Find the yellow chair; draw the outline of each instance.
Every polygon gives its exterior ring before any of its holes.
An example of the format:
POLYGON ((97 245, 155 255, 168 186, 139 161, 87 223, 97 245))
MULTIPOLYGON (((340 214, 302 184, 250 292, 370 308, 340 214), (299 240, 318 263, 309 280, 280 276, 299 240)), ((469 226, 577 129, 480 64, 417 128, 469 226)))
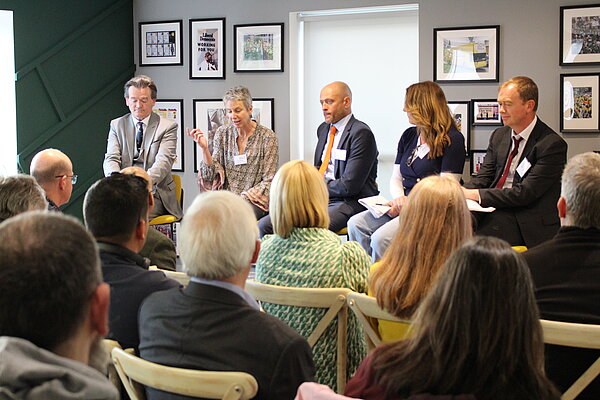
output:
MULTIPOLYGON (((148 224, 153 225, 172 224, 179 221, 178 217, 168 214, 164 215, 161 215, 154 218, 148 224)), ((179 175, 174 175, 173 173, 172 177, 175 184, 175 191, 177 200, 182 207, 183 204, 183 191, 182 187, 181 178, 179 175)))
POLYGON ((526 251, 527 251, 528 248, 525 246, 512 246, 512 249, 518 253, 522 253, 526 251))
POLYGON ((145 400, 145 393, 143 385, 167 392, 186 396, 211 399, 238 400, 252 399, 258 391, 258 384, 252 375, 242 372, 225 372, 192 370, 165 366, 144 360, 132 354, 134 350, 130 349, 113 348, 112 353, 112 359, 121 380, 126 389, 129 396, 132 400, 145 400))
MULTIPOLYGON (((544 339, 544 343, 555 345, 589 349, 600 349, 600 325, 584 324, 563 322, 546 320, 540 320, 543 331, 544 339)), ((561 400, 572 400, 576 398, 594 379, 600 375, 600 356, 561 396, 561 400)))

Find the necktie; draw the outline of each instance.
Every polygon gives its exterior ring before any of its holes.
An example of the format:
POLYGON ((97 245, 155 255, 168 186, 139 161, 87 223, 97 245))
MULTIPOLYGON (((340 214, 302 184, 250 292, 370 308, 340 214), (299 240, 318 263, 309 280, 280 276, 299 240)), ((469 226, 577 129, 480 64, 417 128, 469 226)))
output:
POLYGON ((136 144, 138 152, 139 152, 142 145, 143 133, 143 124, 141 121, 137 123, 138 127, 138 128, 136 136, 136 144))
POLYGON ((329 162, 331 158, 332 149, 334 140, 335 134, 337 131, 336 127, 333 125, 331 125, 328 141, 328 144, 324 159, 319 169, 319 173, 323 175, 324 175, 328 167, 329 162))
POLYGON ((519 149, 519 143, 523 138, 519 136, 513 136, 513 149, 509 155, 504 171, 497 184, 495 188, 503 188, 505 182, 509 173, 510 169, 513 159, 517 154, 519 149))

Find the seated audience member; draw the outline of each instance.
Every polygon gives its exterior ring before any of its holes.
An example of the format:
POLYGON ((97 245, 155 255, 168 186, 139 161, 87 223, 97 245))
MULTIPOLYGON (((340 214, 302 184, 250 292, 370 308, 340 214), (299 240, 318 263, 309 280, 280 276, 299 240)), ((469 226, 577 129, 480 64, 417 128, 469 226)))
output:
POLYGON ((36 180, 40 186, 44 189, 48 203, 48 209, 54 211, 60 211, 60 207, 69 201, 73 190, 73 186, 77 181, 77 176, 73 172, 73 166, 69 157, 59 150, 55 149, 46 149, 37 153, 33 158, 30 165, 30 173, 36 180))
POLYGON ((101 339, 108 331, 109 286, 102 282, 97 251, 92 237, 76 219, 58 214, 35 211, 19 215, 0 224, 0 322, 0 399, 115 399, 119 397, 116 389, 103 375, 109 361, 101 339))
MULTIPOLYGON (((339 236, 327 229, 329 225, 327 189, 319 172, 310 164, 304 161, 290 161, 281 167, 274 178, 270 198, 270 213, 275 234, 264 237, 256 266, 256 280, 263 283, 282 286, 317 288, 348 288, 358 292, 366 292, 368 271, 370 262, 369 257, 356 242, 341 242, 339 236)), ((316 381, 336 388, 336 327, 332 324, 312 349, 317 372, 316 381)), ((325 309, 297 307, 262 303, 265 311, 281 319, 305 337, 309 336, 325 313, 325 309)), ((366 354, 366 345, 363 332, 355 316, 351 315, 349 320, 347 348, 348 376, 352 375, 366 354)))
MULTIPOLYGON (((397 317, 409 319, 433 285, 440 273, 443 265, 455 249, 472 236, 472 222, 461 187, 454 179, 448 177, 430 176, 420 181, 411 192, 400 212, 399 228, 381 261, 373 266, 369 284, 370 294, 376 297, 380 306, 397 317)), ((384 341, 400 340, 405 335, 407 326, 387 321, 380 321, 379 330, 384 341)))
POLYGON ((544 359, 542 334, 529 271, 522 257, 511 249, 507 243, 496 238, 479 237, 459 248, 446 262, 438 279, 417 310, 414 319, 414 329, 409 338, 380 346, 364 360, 355 376, 348 383, 345 394, 367 400, 376 399, 404 399, 416 394, 447 395, 474 395, 475 399, 496 400, 558 400, 560 396, 545 374, 543 368, 544 359))
POLYGON ((387 213, 377 219, 367 210, 352 217, 348 222, 348 235, 350 240, 358 241, 368 253, 372 255, 374 262, 379 261, 388 247, 399 225, 399 212, 411 190, 422 179, 431 175, 451 176, 459 182, 464 167, 465 157, 465 148, 464 137, 458 129, 449 109, 443 90, 436 83, 427 81, 410 85, 406 91, 404 110, 407 114, 409 123, 416 126, 408 128, 400 137, 392 176, 390 182, 390 191, 394 199, 386 205, 393 207, 387 213))
POLYGON ((137 318, 140 305, 147 296, 156 291, 181 287, 176 281, 166 278, 163 272, 146 270, 149 264, 148 260, 138 254, 145 242, 148 228, 149 205, 147 183, 144 179, 133 175, 115 174, 97 181, 86 193, 83 207, 85 224, 96 239, 100 252, 102 271, 105 281, 111 286, 110 321, 110 332, 107 337, 118 341, 123 348, 137 348, 139 341, 137 318))
MULTIPOLYGON (((600 155, 590 152, 574 156, 569 161, 562 175, 561 194, 557 207, 562 226, 554 238, 524 253, 524 257, 530 268, 536 289, 535 293, 542 319, 600 325, 600 155)), ((600 355, 600 351, 547 345, 546 350, 546 373, 562 392, 569 388, 575 381, 600 355)), ((597 377, 592 383, 577 399, 600 399, 600 378, 597 377)))
POLYGON ((16 175, 12 176, 0 177, 0 222, 23 212, 35 210, 43 210, 47 209, 48 204, 45 199, 45 195, 43 190, 36 182, 34 178, 28 175, 16 175))
MULTIPOLYGON (((148 234, 143 247, 139 252, 140 255, 150 260, 150 265, 154 265, 161 269, 176 271, 176 249, 173 241, 164 234, 151 226, 148 230, 148 234)), ((132 174, 142 178, 148 183, 149 199, 149 212, 151 215, 154 205, 154 197, 152 194, 152 182, 151 178, 145 170, 139 167, 127 167, 120 172, 124 174, 132 174)))
MULTIPOLYGON (((250 205, 240 197, 228 191, 214 191, 199 195, 187 211, 180 230, 180 252, 184 270, 192 279, 183 290, 173 290, 155 293, 147 298, 140 309, 140 354, 142 358, 164 365, 191 369, 221 371, 239 371, 251 374, 258 381, 258 393, 255 399, 292 399, 301 382, 314 380, 314 368, 309 345, 297 332, 276 318, 261 311, 258 304, 244 289, 252 263, 256 261, 260 247, 255 216, 250 205)), ((182 398, 177 396, 167 397, 166 393, 147 389, 148 400, 182 398)))

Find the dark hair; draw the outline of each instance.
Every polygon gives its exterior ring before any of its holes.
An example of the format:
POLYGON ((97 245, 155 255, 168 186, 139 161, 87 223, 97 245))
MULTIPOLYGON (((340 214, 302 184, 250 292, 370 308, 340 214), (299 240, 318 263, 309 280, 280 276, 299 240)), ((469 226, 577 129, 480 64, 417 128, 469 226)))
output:
POLYGON ((47 208, 47 203, 45 199, 45 194, 42 188, 39 186, 34 178, 28 175, 13 175, 15 176, 0 177, 0 222, 21 213, 32 210, 42 210, 47 208))
POLYGON ((527 102, 529 100, 533 100, 534 104, 533 111, 537 111, 538 105, 538 88, 534 81, 530 78, 525 76, 518 76, 510 79, 503 83, 499 88, 500 90, 512 84, 516 86, 518 92, 523 102, 527 102))
POLYGON ((147 181, 140 177, 129 174, 114 173, 110 176, 102 179, 91 186, 85 196, 83 209, 85 224, 92 234, 97 238, 111 238, 119 242, 128 240, 131 236, 140 220, 147 218, 149 204, 148 199, 149 195, 147 181))
POLYGON ((57 213, 34 211, 21 214, 0 224, 0 307, 0 336, 11 336, 29 340, 37 346, 51 351, 57 346, 67 340, 75 333, 86 314, 91 296, 95 289, 102 281, 97 250, 93 238, 76 219, 57 213))
POLYGON ((379 347, 373 357, 373 370, 376 381, 390 393, 406 396, 419 393, 444 394, 473 394, 476 398, 489 400, 524 399, 559 399, 558 394, 544 372, 543 338, 529 270, 521 256, 511 249, 506 242, 495 238, 480 237, 472 240, 458 249, 447 261, 438 280, 417 311, 413 323, 413 333, 408 339, 379 347))
POLYGON ((150 77, 143 75, 139 75, 130 79, 124 86, 124 97, 128 99, 128 88, 133 87, 140 89, 146 88, 146 87, 150 88, 151 96, 152 99, 157 99, 157 86, 150 77))

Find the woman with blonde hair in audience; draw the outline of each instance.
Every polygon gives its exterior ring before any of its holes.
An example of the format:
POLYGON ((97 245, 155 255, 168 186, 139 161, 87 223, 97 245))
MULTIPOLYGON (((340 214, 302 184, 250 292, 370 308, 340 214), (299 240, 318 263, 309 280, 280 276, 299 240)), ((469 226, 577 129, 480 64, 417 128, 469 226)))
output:
MULTIPOLYGON (((369 284, 370 294, 374 296, 381 307, 397 317, 410 319, 413 313, 435 282, 444 263, 455 249, 472 236, 472 221, 462 189, 454 179, 447 177, 431 176, 422 180, 414 187, 401 211, 399 228, 382 260, 373 266, 369 284)), ((400 324, 380 321, 379 328, 383 341, 397 340, 404 337, 407 327, 400 324)))
POLYGON ((558 400, 560 396, 545 374, 543 338, 529 270, 524 260, 505 242, 497 238, 479 237, 465 244, 452 255, 443 268, 439 278, 415 313, 413 333, 408 339, 382 345, 365 359, 356 374, 348 383, 345 394, 367 400, 384 399, 390 400, 405 399, 417 394, 429 394, 431 399, 435 396, 466 395, 478 400, 558 400))
MULTIPOLYGON (((347 288, 359 292, 366 292, 370 258, 357 242, 341 242, 339 236, 329 230, 328 201, 328 192, 322 177, 314 166, 304 161, 296 160, 284 164, 276 174, 272 184, 270 196, 270 213, 275 234, 263 237, 256 267, 256 280, 263 283, 280 286, 316 288, 347 288)), ((337 322, 330 325, 313 348, 317 381, 336 388, 336 342, 337 322)), ((265 311, 286 322, 304 336, 309 336, 326 309, 295 307, 262 303, 265 311)), ((366 354, 366 347, 364 335, 356 319, 351 314, 348 324, 347 357, 347 375, 352 375, 366 354)))

